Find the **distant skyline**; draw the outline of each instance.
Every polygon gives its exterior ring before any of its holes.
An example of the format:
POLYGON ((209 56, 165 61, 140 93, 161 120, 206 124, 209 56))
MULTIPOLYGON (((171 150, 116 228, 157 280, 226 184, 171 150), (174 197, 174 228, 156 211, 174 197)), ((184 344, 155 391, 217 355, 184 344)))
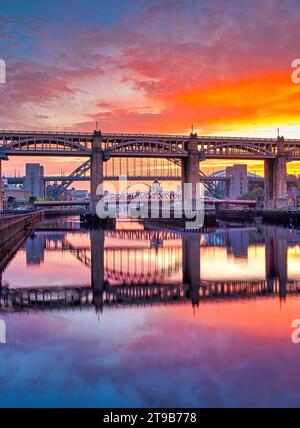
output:
MULTIPOLYGON (((300 9, 298 0, 243 0, 169 0, 87 1, 71 0, 46 2, 13 0, 1 0, 0 17, 0 57, 6 61, 7 83, 0 86, 1 102, 0 106, 1 128, 12 129, 92 130, 97 120, 101 129, 110 132, 190 133, 192 123, 199 134, 223 135, 276 136, 277 128, 287 137, 300 138, 299 108, 300 86, 291 82, 291 62, 300 56, 300 9)), ((13 174, 15 170, 23 170, 24 160, 16 158, 3 165, 4 172, 13 174)), ((61 159, 48 159, 46 166, 46 174, 57 173, 61 170, 61 159)), ((71 172, 79 161, 70 159, 63 166, 65 172, 71 172)), ((263 163, 249 163, 249 169, 261 173, 263 163)), ((221 163, 210 163, 206 167, 210 171, 221 163)), ((297 163, 289 166, 289 171, 300 170, 297 163)))

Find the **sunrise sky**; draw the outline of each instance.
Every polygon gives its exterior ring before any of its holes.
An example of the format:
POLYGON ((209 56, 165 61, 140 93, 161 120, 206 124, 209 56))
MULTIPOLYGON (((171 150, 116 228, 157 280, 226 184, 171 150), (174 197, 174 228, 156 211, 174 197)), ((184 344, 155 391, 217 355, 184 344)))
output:
MULTIPOLYGON (((0 86, 0 128, 17 129, 94 130, 96 120, 104 132, 190 133, 192 123, 199 134, 264 136, 275 137, 278 126, 285 137, 300 138, 300 85, 293 84, 291 78, 293 60, 300 57, 300 0, 146 0, 84 0, 53 0, 47 3, 36 0, 0 0, 0 57, 7 62, 7 83, 0 86)), ((4 173, 23 172, 24 158, 15 158, 4 165, 4 173)), ((35 159, 46 164, 46 173, 60 173, 62 160, 35 159)), ((64 172, 71 172, 79 161, 70 159, 63 164, 64 172)), ((211 162, 203 167, 209 170, 219 168, 220 162, 211 162)), ((250 164, 250 169, 262 172, 262 163, 250 164)), ((289 172, 300 171, 297 164, 289 166, 289 172)))

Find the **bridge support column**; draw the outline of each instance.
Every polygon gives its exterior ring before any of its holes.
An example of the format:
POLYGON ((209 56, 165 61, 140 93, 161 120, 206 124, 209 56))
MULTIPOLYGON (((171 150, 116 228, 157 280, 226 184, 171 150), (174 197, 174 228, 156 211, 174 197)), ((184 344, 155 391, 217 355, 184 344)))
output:
POLYGON ((264 205, 265 209, 269 209, 284 208, 288 206, 287 187, 287 165, 288 159, 287 154, 284 150, 283 137, 279 137, 278 140, 277 157, 274 159, 269 159, 265 160, 264 166, 265 184, 265 198, 264 205))
POLYGON ((184 197, 191 194, 192 200, 192 208, 196 207, 196 201, 199 196, 200 192, 200 153, 198 149, 197 133, 193 133, 190 135, 190 139, 187 144, 188 157, 182 159, 182 191, 183 203, 184 201, 184 197), (191 188, 190 193, 187 193, 187 190, 185 190, 185 184, 190 184, 191 188))
POLYGON ((264 208, 267 209, 271 209, 275 208, 275 191, 274 178, 275 160, 273 159, 268 159, 264 161, 264 208))
POLYGON ((200 240, 199 236, 195 235, 190 237, 184 238, 183 236, 182 243, 182 254, 183 284, 189 286, 189 296, 193 304, 196 305, 199 303, 199 296, 200 274, 200 240))
POLYGON ((288 272, 287 260, 288 254, 288 229, 281 229, 271 226, 265 226, 265 250, 266 272, 266 278, 269 292, 274 292, 276 283, 278 280, 280 298, 284 298, 286 294, 286 284, 288 276, 287 272, 288 272))
POLYGON ((4 207, 3 187, 2 176, 2 162, 0 158, 0 211, 2 211, 4 207))
POLYGON ((98 202, 101 198, 101 195, 97 195, 97 189, 100 184, 103 184, 103 157, 102 142, 102 138, 101 131, 94 131, 92 146, 91 165, 91 172, 90 205, 90 210, 92 214, 96 214, 96 207, 98 202))
POLYGON ((91 283, 93 291, 93 298, 94 304, 96 308, 102 310, 103 306, 104 279, 104 240, 105 242, 104 230, 100 228, 96 230, 94 229, 90 232, 91 250, 91 283))

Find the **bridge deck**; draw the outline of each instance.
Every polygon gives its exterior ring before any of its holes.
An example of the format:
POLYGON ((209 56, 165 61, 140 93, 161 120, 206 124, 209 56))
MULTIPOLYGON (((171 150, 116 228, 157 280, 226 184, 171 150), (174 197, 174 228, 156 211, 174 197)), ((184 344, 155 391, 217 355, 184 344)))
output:
MULTIPOLYGON (((83 157, 91 155, 93 133, 34 131, 11 131, 1 130, 0 135, 0 150, 2 154, 13 156, 28 155, 37 156, 78 156, 83 157)), ((179 158, 189 156, 185 148, 185 144, 191 136, 183 135, 128 134, 102 133, 102 149, 109 151, 111 157, 156 157, 179 158)), ((274 138, 266 138, 207 136, 197 136, 198 149, 204 153, 206 158, 243 159, 264 159, 275 158, 278 150, 278 140, 274 138)), ((284 151, 289 152, 292 159, 296 160, 300 159, 300 139, 286 139, 282 141, 284 151)))

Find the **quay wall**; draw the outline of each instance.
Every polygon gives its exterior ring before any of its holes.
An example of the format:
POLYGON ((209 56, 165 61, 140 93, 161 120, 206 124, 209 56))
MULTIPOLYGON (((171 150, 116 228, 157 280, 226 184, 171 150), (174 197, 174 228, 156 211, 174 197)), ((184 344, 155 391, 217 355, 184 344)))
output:
POLYGON ((32 213, 6 216, 0 217, 0 246, 11 239, 11 238, 15 237, 22 231, 29 228, 33 228, 35 224, 36 224, 43 219, 43 212, 34 212, 32 213))

